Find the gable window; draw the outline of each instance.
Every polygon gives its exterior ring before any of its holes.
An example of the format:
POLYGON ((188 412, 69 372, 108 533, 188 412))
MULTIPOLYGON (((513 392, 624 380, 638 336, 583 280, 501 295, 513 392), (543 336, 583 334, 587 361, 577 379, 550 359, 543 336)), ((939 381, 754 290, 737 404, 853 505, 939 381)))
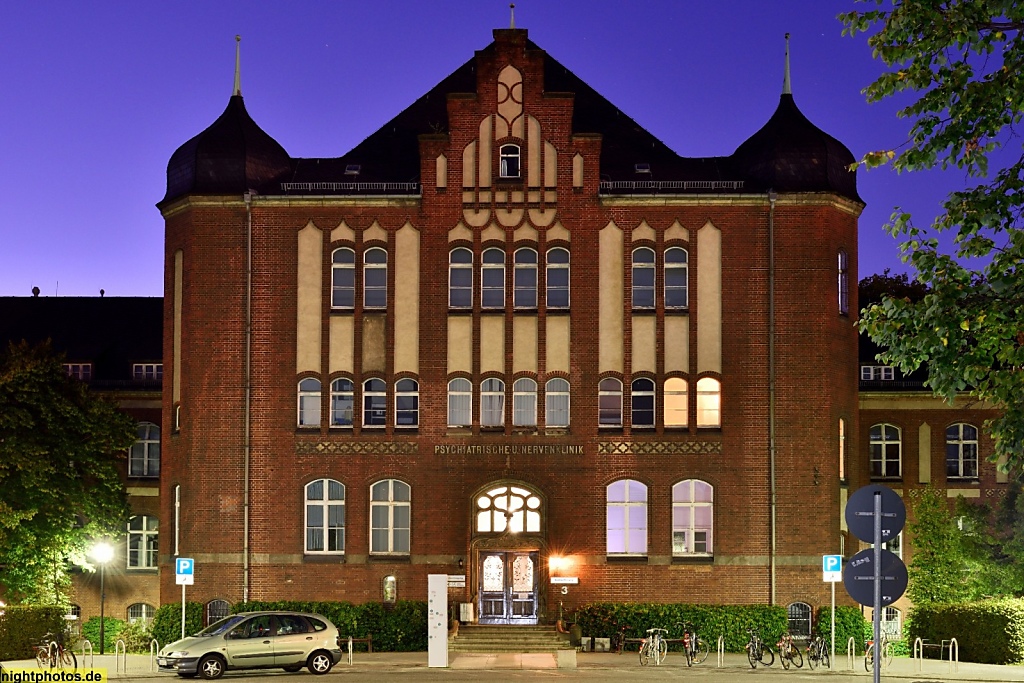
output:
POLYGON ((305 485, 305 526, 306 530, 305 553, 310 554, 344 553, 345 549, 345 485, 333 479, 320 479, 305 485))
POLYGON ((632 408, 631 423, 634 428, 653 428, 655 424, 655 403, 654 382, 646 377, 633 380, 631 387, 631 404, 632 408))
POLYGON ((655 253, 651 248, 642 247, 634 250, 632 254, 632 305, 633 309, 642 308, 655 308, 655 253))
POLYGON ((871 427, 869 433, 870 447, 870 469, 872 477, 881 478, 899 478, 901 474, 901 432, 899 428, 890 424, 876 424, 871 427))
POLYGON ((665 251, 664 276, 664 283, 665 307, 669 309, 684 309, 688 307, 688 255, 685 249, 674 247, 665 251))
POLYGON ((384 427, 386 423, 386 384, 381 378, 370 378, 363 383, 363 427, 384 427))
POLYGON ((401 428, 412 428, 418 426, 418 401, 419 397, 418 390, 418 384, 414 379, 405 378, 396 382, 395 408, 396 416, 395 426, 401 428))
POLYGON ((466 427, 472 425, 472 384, 467 378, 454 378, 448 384, 448 427, 466 427))
POLYGON ((92 377, 92 363, 64 363, 63 367, 68 376, 72 377, 81 381, 89 382, 92 377))
POLYGON ((162 363, 144 363, 140 364, 133 364, 133 379, 138 380, 162 380, 162 376, 163 370, 162 363))
POLYGON ((129 623, 133 623, 140 621, 144 623, 148 623, 154 618, 155 612, 154 606, 146 603, 136 603, 129 606, 127 610, 127 619, 129 623))
POLYGON ((387 252, 380 248, 370 248, 364 254, 363 284, 364 296, 364 307, 370 309, 382 309, 387 307, 387 252))
POLYGON ((127 543, 128 547, 127 560, 127 568, 157 569, 158 533, 158 519, 153 516, 138 515, 130 517, 127 528, 127 543))
POLYGON ((157 425, 147 422, 137 424, 137 439, 129 451, 128 475, 132 477, 155 477, 159 475, 160 467, 160 431, 157 425))
POLYGON ((619 480, 607 486, 606 493, 607 517, 606 515, 607 555, 645 555, 647 551, 647 487, 643 483, 633 480, 619 480))
POLYGON ((972 425, 963 423, 958 423, 948 426, 946 432, 946 473, 948 478, 955 479, 978 479, 978 429, 972 425))
POLYGON ((507 531, 514 533, 539 533, 541 529, 541 499, 537 494, 519 486, 501 486, 491 489, 478 496, 476 503, 477 508, 475 529, 477 533, 499 533, 507 531))
POLYGON ((721 385, 719 381, 713 378, 705 377, 697 381, 696 390, 697 428, 721 428, 721 385))
POLYGON ((409 485, 399 480, 390 479, 377 482, 371 486, 370 505, 370 554, 410 554, 411 503, 411 490, 409 485))
POLYGON ((500 147, 499 154, 499 174, 500 178, 521 178, 520 168, 521 152, 519 145, 513 144, 505 144, 500 147))
POLYGON ((537 426, 537 383, 529 378, 520 378, 513 383, 513 426, 537 426))
POLYGON ((616 378, 604 378, 599 384, 599 427, 618 427, 622 425, 622 383, 616 378))
POLYGON ((553 378, 546 383, 545 391, 546 427, 568 427, 570 418, 569 408, 570 404, 570 386, 568 381, 562 378, 553 378))
POLYGON ((688 423, 688 384, 685 379, 674 377, 666 380, 664 384, 664 423, 665 427, 675 428, 686 427, 688 423))
POLYGON ((570 304, 570 256, 568 250, 561 248, 553 248, 547 251, 546 264, 546 306, 550 309, 559 309, 568 308, 570 304))
POLYGON ((674 556, 709 555, 713 553, 713 486, 703 481, 694 479, 681 481, 672 487, 673 514, 672 525, 672 550, 674 556))
POLYGON ((353 250, 349 248, 338 248, 332 254, 332 308, 339 309, 354 309, 355 289, 355 255, 353 250))
POLYGON ((839 312, 844 315, 848 314, 849 310, 849 280, 848 257, 846 251, 841 249, 838 253, 838 300, 839 312))
POLYGON ((501 249, 491 248, 484 251, 482 257, 482 307, 486 309, 503 308, 505 304, 505 254, 501 249))
POLYGON ((472 252, 465 248, 456 248, 450 254, 449 277, 449 308, 456 308, 467 309, 472 308, 473 276, 473 259, 472 252))
POLYGON ((353 426, 354 410, 354 383, 348 378, 338 378, 333 381, 331 385, 331 426, 338 427, 349 427, 353 426))
POLYGON ((537 291, 538 259, 537 252, 531 248, 523 248, 516 251, 514 257, 514 307, 519 308, 537 308, 537 291))
POLYGON ((318 427, 320 423, 321 397, 321 382, 314 378, 307 378, 300 381, 298 385, 298 427, 318 427))
POLYGON ((503 381, 495 378, 487 378, 481 384, 481 426, 487 427, 502 426, 504 422, 504 409, 505 385, 503 381))

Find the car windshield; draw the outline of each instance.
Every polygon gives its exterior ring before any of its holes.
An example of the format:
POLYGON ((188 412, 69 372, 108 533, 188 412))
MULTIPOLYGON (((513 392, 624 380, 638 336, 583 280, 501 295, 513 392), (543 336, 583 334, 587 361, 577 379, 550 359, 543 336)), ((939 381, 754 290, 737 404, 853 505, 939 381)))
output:
POLYGON ((223 633, 242 621, 247 615, 242 614, 238 615, 232 615, 222 619, 210 625, 195 635, 199 636, 207 636, 218 635, 223 633))

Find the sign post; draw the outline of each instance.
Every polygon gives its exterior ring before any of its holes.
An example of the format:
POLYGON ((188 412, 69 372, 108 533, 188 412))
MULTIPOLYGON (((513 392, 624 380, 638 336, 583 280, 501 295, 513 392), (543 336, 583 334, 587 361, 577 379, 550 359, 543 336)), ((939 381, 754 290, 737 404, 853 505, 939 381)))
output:
POLYGON ((182 558, 178 557, 175 562, 176 584, 181 585, 182 589, 181 635, 182 640, 185 636, 186 588, 186 586, 194 584, 194 570, 195 564, 193 558, 182 558))
POLYGON ((831 618, 830 629, 831 636, 830 657, 830 662, 835 662, 835 583, 842 580, 842 555, 823 555, 823 581, 830 583, 831 591, 831 610, 830 614, 831 618))

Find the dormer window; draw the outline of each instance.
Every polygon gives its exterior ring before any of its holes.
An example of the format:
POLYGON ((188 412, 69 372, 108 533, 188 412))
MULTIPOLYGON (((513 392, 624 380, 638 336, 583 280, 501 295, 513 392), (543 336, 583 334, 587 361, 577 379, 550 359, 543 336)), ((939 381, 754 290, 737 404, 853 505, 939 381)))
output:
POLYGON ((651 168, 650 163, 645 162, 635 163, 635 173, 640 174, 651 174, 651 168))
POLYGON ((345 168, 345 175, 350 175, 355 176, 360 174, 361 170, 361 164, 348 164, 345 168))
POLYGON ((499 151, 500 163, 500 167, 499 174, 501 178, 517 179, 521 177, 520 165, 521 151, 519 145, 513 144, 506 144, 501 146, 499 151))

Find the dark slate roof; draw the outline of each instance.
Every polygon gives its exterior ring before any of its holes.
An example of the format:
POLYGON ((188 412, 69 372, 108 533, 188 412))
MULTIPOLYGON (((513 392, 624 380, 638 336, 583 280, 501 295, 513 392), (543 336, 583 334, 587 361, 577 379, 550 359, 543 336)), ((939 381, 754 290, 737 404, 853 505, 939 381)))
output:
MULTIPOLYGON (((926 391, 924 383, 928 376, 927 366, 923 366, 908 375, 904 375, 898 368, 894 368, 894 380, 859 380, 859 390, 864 391, 926 391)), ((883 364, 875 358, 884 348, 873 342, 867 333, 861 332, 859 336, 858 353, 859 365, 879 365, 883 364)))
POLYGON ((162 363, 163 299, 158 297, 0 297, 0 343, 6 348, 9 342, 24 340, 34 344, 50 339, 55 351, 64 353, 67 362, 92 362, 92 385, 97 386, 138 386, 132 379, 132 364, 137 363, 162 363))

